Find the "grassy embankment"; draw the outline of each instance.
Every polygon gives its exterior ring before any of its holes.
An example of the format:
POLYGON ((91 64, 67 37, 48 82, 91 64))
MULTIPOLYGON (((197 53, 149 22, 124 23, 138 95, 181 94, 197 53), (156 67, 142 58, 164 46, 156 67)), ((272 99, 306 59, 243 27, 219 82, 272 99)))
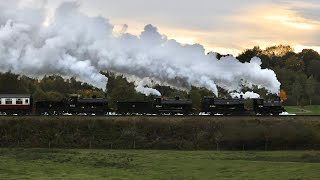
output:
POLYGON ((319 168, 320 170, 320 152, 316 151, 288 151, 258 152, 254 151, 244 152, 190 151, 152 151, 120 150, 116 151, 108 150, 59 150, 37 149, 0 149, 0 179, 118 179, 206 179, 320 179, 319 168))
POLYGON ((320 150, 320 124, 319 117, 310 116, 310 117, 289 116, 279 117, 168 117, 140 117, 135 117, 0 117, 0 147, 7 148, 62 148, 123 149, 169 150, 276 150, 320 150))
POLYGON ((302 107, 298 106, 286 106, 285 109, 290 113, 296 114, 299 115, 320 115, 320 106, 319 106, 313 105, 315 106, 306 106, 302 107))

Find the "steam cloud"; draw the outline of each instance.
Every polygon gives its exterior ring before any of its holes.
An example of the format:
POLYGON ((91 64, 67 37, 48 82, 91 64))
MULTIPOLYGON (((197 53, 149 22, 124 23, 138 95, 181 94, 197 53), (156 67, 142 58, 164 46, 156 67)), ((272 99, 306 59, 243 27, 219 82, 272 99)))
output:
POLYGON ((188 89, 192 86, 205 87, 218 95, 217 85, 231 91, 239 91, 242 84, 249 86, 256 85, 268 89, 270 93, 279 93, 280 84, 272 70, 261 69, 261 60, 255 57, 248 63, 241 63, 233 57, 224 57, 218 60, 215 54, 206 55, 204 47, 200 45, 183 45, 160 34, 155 26, 147 25, 139 36, 135 36, 126 32, 127 26, 124 27, 120 35, 114 35, 113 26, 108 20, 102 17, 89 17, 79 12, 79 5, 73 2, 63 3, 55 12, 54 16, 46 26, 47 15, 44 7, 32 8, 18 6, 21 1, 9 1, 0 0, 0 71, 10 71, 21 74, 36 76, 42 76, 46 74, 60 74, 66 77, 75 76, 84 81, 104 89, 108 79, 99 72, 103 70, 112 71, 122 74, 136 82, 136 90, 148 94, 160 95, 158 91, 150 88, 156 83, 170 86, 177 89, 188 89))
POLYGON ((242 95, 244 99, 261 98, 260 97, 260 95, 256 93, 252 92, 248 92, 244 93, 231 93, 231 96, 234 98, 240 98, 241 96, 242 95))

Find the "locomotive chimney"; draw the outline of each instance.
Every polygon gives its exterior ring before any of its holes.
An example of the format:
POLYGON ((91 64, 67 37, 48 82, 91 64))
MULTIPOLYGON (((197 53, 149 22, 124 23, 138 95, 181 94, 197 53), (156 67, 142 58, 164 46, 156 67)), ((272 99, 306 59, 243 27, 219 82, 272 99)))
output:
POLYGON ((180 99, 179 95, 178 97, 177 95, 175 98, 176 101, 179 101, 180 99))
POLYGON ((240 95, 240 99, 243 99, 243 95, 240 95))

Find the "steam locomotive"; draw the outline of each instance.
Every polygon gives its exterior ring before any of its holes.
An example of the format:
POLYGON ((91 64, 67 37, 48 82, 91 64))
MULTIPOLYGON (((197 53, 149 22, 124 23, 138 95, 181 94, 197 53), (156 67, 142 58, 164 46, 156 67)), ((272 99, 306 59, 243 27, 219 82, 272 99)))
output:
POLYGON ((204 97, 202 101, 201 108, 201 112, 211 115, 217 114, 226 115, 278 115, 286 111, 284 109, 280 100, 274 101, 266 101, 262 98, 244 99, 241 95, 240 98, 226 99, 219 99, 212 97, 204 97))
POLYGON ((67 98, 66 98, 61 101, 42 101, 36 102, 35 107, 35 114, 40 115, 104 115, 108 113, 110 111, 108 107, 108 101, 105 99, 93 97, 89 99, 82 99, 77 95, 72 95, 67 98))
MULTIPOLYGON (((0 95, 0 115, 108 115, 112 114, 119 115, 196 115, 199 110, 193 109, 193 102, 189 99, 180 99, 178 96, 174 99, 163 99, 159 97, 154 99, 153 101, 121 101, 117 102, 117 109, 110 109, 109 106, 108 100, 94 97, 86 99, 81 98, 77 95, 72 95, 60 101, 39 101, 34 103, 31 95, 12 95, 8 94, 6 95, 0 95)), ((285 111, 280 100, 276 101, 266 101, 262 98, 248 99, 239 98, 225 99, 221 99, 213 97, 204 97, 202 100, 200 114, 211 115, 278 115, 285 111)))

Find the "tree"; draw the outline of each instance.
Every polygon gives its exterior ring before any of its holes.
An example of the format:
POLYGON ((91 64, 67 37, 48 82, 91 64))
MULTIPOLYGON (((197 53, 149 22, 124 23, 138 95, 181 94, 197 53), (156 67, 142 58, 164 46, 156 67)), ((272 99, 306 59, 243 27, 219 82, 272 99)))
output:
POLYGON ((267 49, 263 51, 263 55, 264 54, 270 57, 270 58, 273 57, 281 57, 286 55, 286 54, 294 51, 294 49, 288 45, 280 45, 276 46, 273 46, 266 48, 267 49))
POLYGON ((201 106, 201 98, 202 100, 201 94, 199 88, 193 87, 192 88, 190 92, 190 94, 193 104, 193 108, 198 109, 196 110, 200 110, 201 106))
POLYGON ((90 89, 92 90, 86 89, 88 90, 79 90, 75 93, 81 96, 83 98, 90 98, 94 97, 99 98, 103 98, 105 97, 105 93, 103 91, 95 90, 90 89))
POLYGON ((259 46, 256 46, 252 49, 248 49, 246 50, 237 57, 237 59, 241 62, 250 62, 250 61, 253 57, 260 56, 262 52, 262 51, 259 46))
POLYGON ((145 99, 145 95, 144 95, 135 91, 135 86, 133 83, 129 83, 123 76, 116 76, 118 77, 114 77, 112 84, 111 83, 108 87, 107 94, 108 92, 108 97, 111 101, 110 102, 111 106, 115 106, 116 105, 116 101, 142 101, 145 99))
POLYGON ((20 78, 20 76, 16 74, 10 73, 12 72, 8 72, 3 74, 0 73, 0 93, 5 94, 19 94, 28 93, 28 91, 23 82, 20 78))
POLYGON ((309 105, 312 105, 312 100, 315 94, 316 81, 313 77, 314 76, 310 76, 307 80, 306 83, 305 90, 307 97, 308 95, 309 101, 309 105))
POLYGON ((296 105, 301 105, 301 101, 304 93, 304 82, 306 82, 306 77, 304 75, 300 75, 298 76, 297 76, 293 85, 292 89, 292 93, 294 96, 296 101, 296 105))
POLYGON ((52 91, 45 93, 46 97, 46 100, 51 101, 60 101, 64 98, 63 94, 60 93, 56 91, 52 91))
POLYGON ((302 59, 300 59, 296 56, 292 56, 288 58, 289 59, 284 60, 284 67, 287 69, 294 70, 292 71, 298 72, 296 71, 303 72, 305 67, 304 68, 304 63, 302 59))
POLYGON ((298 54, 299 58, 301 58, 304 62, 306 71, 310 66, 310 63, 315 60, 320 61, 320 56, 318 52, 314 50, 310 49, 305 49, 303 50, 302 51, 302 52, 298 54))
POLYGON ((276 67, 274 70, 277 75, 278 80, 281 82, 281 86, 284 91, 289 95, 292 95, 293 84, 295 83, 297 75, 298 76, 303 75, 303 73, 302 72, 298 73, 291 70, 289 69, 276 67))
POLYGON ((38 86, 33 94, 33 96, 34 102, 41 101, 45 101, 46 99, 46 95, 44 91, 39 87, 38 86))
POLYGON ((319 72, 320 66, 320 60, 312 60, 306 68, 307 68, 306 70, 306 74, 309 76, 313 76, 316 80, 320 81, 320 70, 319 72))

